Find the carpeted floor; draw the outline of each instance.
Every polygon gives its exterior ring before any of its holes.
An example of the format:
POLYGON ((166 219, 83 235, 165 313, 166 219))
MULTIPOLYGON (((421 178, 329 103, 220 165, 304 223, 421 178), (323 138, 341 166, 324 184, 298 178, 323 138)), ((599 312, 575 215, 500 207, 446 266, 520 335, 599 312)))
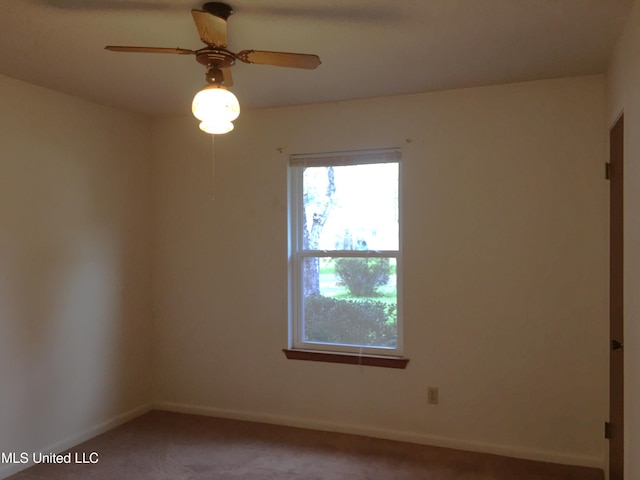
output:
POLYGON ((602 470, 551 464, 357 436, 232 420, 154 411, 80 445, 70 451, 87 460, 98 459, 98 463, 40 464, 9 477, 10 480, 224 480, 248 479, 254 480, 484 480, 603 480, 602 470))

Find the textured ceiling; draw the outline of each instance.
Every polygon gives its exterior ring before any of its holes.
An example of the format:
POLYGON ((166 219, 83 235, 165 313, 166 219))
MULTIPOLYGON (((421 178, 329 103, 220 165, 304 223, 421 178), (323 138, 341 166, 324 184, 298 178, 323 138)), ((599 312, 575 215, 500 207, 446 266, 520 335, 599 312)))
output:
MULTIPOLYGON (((238 63, 233 67, 234 87, 243 109, 344 100, 604 72, 615 41, 622 30, 634 0, 228 0, 235 12, 229 20, 229 50, 257 49, 318 54, 324 63, 312 71, 238 63)), ((116 53, 103 50, 105 45, 159 46, 197 49, 202 47, 191 16, 191 8, 201 8, 201 2, 183 0, 0 0, 0 73, 15 78, 114 107, 153 116, 188 114, 193 94, 205 84, 204 69, 192 56, 116 53)))

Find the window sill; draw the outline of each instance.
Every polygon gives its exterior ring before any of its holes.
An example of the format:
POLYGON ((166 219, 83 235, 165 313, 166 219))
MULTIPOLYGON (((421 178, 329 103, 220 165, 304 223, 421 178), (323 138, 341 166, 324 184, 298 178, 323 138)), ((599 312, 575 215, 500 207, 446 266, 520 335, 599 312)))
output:
POLYGON ((312 361, 358 365, 372 366, 388 368, 405 369, 409 360, 408 358, 396 357, 388 357, 369 355, 364 355, 340 353, 303 350, 282 349, 288 359, 312 361))

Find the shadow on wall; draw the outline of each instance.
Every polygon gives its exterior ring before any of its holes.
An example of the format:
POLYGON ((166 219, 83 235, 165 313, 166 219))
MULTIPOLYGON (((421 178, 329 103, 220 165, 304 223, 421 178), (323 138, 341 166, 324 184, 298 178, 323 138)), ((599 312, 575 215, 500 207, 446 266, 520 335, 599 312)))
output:
POLYGON ((127 369, 127 357, 124 346, 127 336, 126 320, 133 315, 133 307, 125 280, 136 264, 127 267, 125 251, 133 252, 136 226, 125 213, 126 191, 118 191, 121 182, 104 157, 88 158, 73 151, 60 151, 60 145, 38 145, 23 156, 6 156, 3 160, 3 177, 0 181, 0 309, 0 377, 3 385, 0 405, 3 415, 0 424, 0 451, 44 448, 100 421, 117 405, 125 403, 121 380, 127 369))

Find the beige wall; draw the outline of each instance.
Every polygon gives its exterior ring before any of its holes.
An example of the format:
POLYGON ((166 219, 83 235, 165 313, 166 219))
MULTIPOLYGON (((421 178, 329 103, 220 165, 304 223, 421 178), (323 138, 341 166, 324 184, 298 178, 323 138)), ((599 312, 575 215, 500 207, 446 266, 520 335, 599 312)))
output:
POLYGON ((607 75, 608 111, 607 118, 608 126, 612 126, 620 114, 624 111, 624 149, 625 163, 624 167, 625 209, 624 221, 625 235, 625 306, 624 310, 625 322, 624 332, 625 380, 625 478, 629 480, 640 480, 640 457, 636 452, 640 451, 640 413, 637 408, 640 403, 640 351, 637 347, 640 343, 640 297, 638 293, 640 286, 640 223, 637 217, 637 207, 640 203, 640 123, 638 119, 640 112, 640 4, 636 3, 635 7, 618 44, 607 75))
POLYGON ((200 133, 193 117, 154 121, 154 303, 157 333, 155 348, 155 398, 164 408, 347 431, 560 462, 603 466, 605 447, 601 428, 607 416, 607 182, 602 178, 607 149, 603 76, 594 76, 340 103, 242 112, 233 133, 215 138, 215 186, 211 184, 211 139, 200 133), (285 360, 281 349, 287 346, 287 154, 397 146, 403 149, 403 226, 405 347, 410 363, 405 371, 285 360), (426 405, 427 385, 440 387, 440 405, 426 405))
MULTIPOLYGON (((603 76, 595 76, 370 100, 243 112, 232 135, 216 137, 215 184, 211 184, 211 138, 199 132, 195 119, 188 117, 154 121, 151 130, 146 120, 0 76, 0 360, 0 451, 47 450, 72 444, 146 408, 152 399, 165 408, 353 432, 553 461, 603 466, 602 422, 607 416, 607 185, 601 175, 607 149, 603 76), (288 154, 392 146, 403 149, 403 228, 406 353, 411 360, 405 371, 285 360, 281 351, 287 340, 286 162, 288 154), (440 406, 426 405, 426 388, 433 385, 440 387, 440 406), (151 323, 151 287, 154 291, 155 328, 151 323), (154 392, 148 391, 153 356, 154 392)), ((609 121, 624 100, 626 110, 635 104, 630 73, 621 73, 634 38, 628 33, 610 75, 609 121)), ((633 297, 629 295, 628 326, 633 327, 633 297)), ((638 401, 631 378, 628 403, 638 401)), ((636 429, 631 410, 630 443, 636 429)))
MULTIPOLYGON (((142 409, 149 403, 151 297, 149 239, 150 197, 149 162, 149 124, 147 120, 0 76, 0 452, 50 451, 65 448, 142 409)), ((17 469, 13 465, 1 465, 0 477, 17 469)))

